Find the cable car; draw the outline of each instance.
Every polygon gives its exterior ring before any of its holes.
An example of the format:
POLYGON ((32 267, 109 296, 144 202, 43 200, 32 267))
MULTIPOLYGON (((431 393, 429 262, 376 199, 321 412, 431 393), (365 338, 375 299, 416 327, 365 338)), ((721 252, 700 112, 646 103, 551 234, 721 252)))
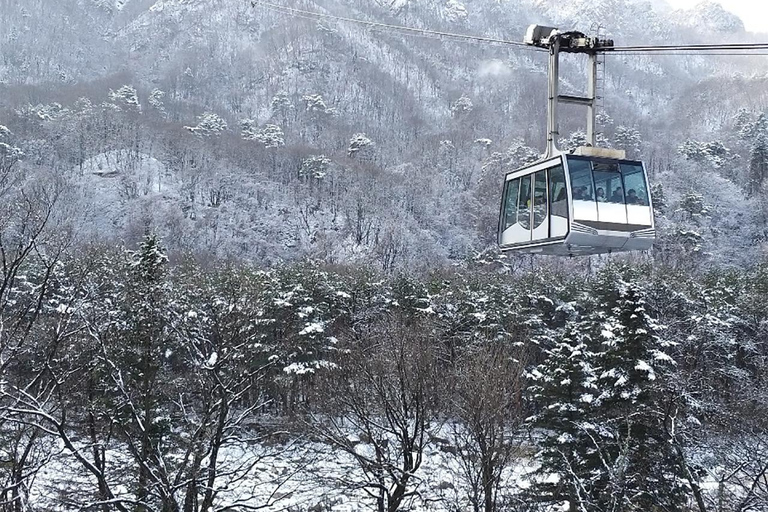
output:
POLYGON ((646 170, 642 162, 625 159, 625 151, 596 147, 597 53, 613 48, 613 41, 588 36, 576 31, 563 32, 553 27, 531 25, 525 36, 524 43, 549 51, 547 119, 547 148, 543 159, 521 169, 509 173, 505 176, 498 231, 498 243, 501 250, 556 255, 586 255, 650 249, 655 239, 654 219, 646 170), (571 153, 563 153, 557 149, 557 107, 559 102, 587 106, 587 145, 571 153), (561 52, 588 55, 588 90, 586 96, 559 95, 559 56, 561 52))
POLYGON ((554 255, 585 255, 650 249, 655 239, 654 217, 646 170, 642 162, 624 159, 621 151, 584 147, 571 154, 560 154, 506 174, 501 209, 498 242, 501 250, 554 255))

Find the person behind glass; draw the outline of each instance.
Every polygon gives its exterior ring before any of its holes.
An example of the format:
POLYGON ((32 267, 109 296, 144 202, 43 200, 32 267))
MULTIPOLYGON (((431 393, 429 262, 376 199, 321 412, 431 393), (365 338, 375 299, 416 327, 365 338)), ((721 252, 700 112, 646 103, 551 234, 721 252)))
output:
POLYGON ((626 199, 626 203, 629 204, 642 204, 641 200, 637 195, 636 191, 633 189, 629 189, 627 193, 626 199))
POLYGON ((597 201, 601 202, 605 202, 606 200, 604 189, 600 187, 599 186, 596 190, 596 197, 597 201))
POLYGON ((614 191, 612 195, 611 194, 610 202, 617 203, 624 203, 623 190, 621 187, 617 187, 614 191))

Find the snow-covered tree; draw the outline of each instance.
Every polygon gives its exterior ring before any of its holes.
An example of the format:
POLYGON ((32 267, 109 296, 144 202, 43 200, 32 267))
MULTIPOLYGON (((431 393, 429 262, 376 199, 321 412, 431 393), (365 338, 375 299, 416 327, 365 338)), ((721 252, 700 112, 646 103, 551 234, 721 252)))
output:
POLYGON ((692 191, 688 191, 681 199, 679 203, 678 210, 685 213, 691 220, 697 220, 704 216, 708 215, 710 213, 710 209, 707 205, 702 195, 692 191))
MULTIPOLYGON (((759 128, 755 128, 753 132, 754 136, 750 153, 748 180, 748 192, 750 196, 760 195, 764 190, 765 181, 768 176, 768 127, 763 126, 759 128)), ((761 114, 762 125, 766 125, 765 115, 761 114)))
POLYGON ((125 316, 115 323, 115 332, 123 341, 112 346, 110 362, 116 366, 109 369, 109 374, 117 391, 114 397, 115 413, 120 419, 121 429, 127 439, 132 439, 136 444, 135 461, 139 469, 136 496, 139 501, 147 501, 152 492, 153 478, 153 466, 161 462, 155 456, 171 426, 170 421, 163 410, 162 389, 164 384, 161 374, 167 352, 175 348, 169 342, 169 320, 164 303, 168 299, 167 268, 167 257, 157 236, 148 234, 137 251, 132 254, 129 264, 131 275, 124 292, 121 303, 125 316))
POLYGON ((599 447, 602 443, 601 427, 595 423, 594 412, 599 391, 596 385, 597 376, 592 362, 593 356, 589 348, 592 344, 589 323, 575 320, 570 320, 564 331, 556 336, 551 347, 545 350, 546 359, 530 372, 529 398, 538 412, 528 421, 541 437, 538 443, 539 451, 535 457, 540 463, 531 491, 531 499, 552 504, 567 502, 569 511, 582 511, 591 510, 595 493, 596 481, 601 478, 599 454, 599 447))
POLYGON ((299 169, 299 177, 305 179, 313 179, 318 180, 323 178, 327 175, 327 170, 332 161, 329 158, 323 155, 313 155, 303 160, 299 169))
POLYGON ((24 155, 23 151, 12 142, 12 132, 6 126, 0 125, 0 192, 10 178, 10 174, 13 167, 21 160, 24 155))
POLYGON ((733 127, 734 131, 740 138, 749 139, 750 137, 751 126, 753 122, 752 119, 752 114, 747 108, 740 108, 733 119, 733 127))
POLYGON ((615 121, 610 115, 600 110, 595 116, 596 124, 601 127, 606 128, 614 125, 615 121))
POLYGON ((451 404, 459 421, 453 424, 451 443, 460 466, 459 476, 468 486, 467 498, 472 510, 478 512, 494 512, 500 509, 506 494, 504 488, 510 486, 504 477, 506 471, 514 463, 521 443, 522 424, 525 418, 525 409, 521 395, 525 385, 523 362, 519 357, 525 351, 518 348, 492 343, 487 344, 479 343, 463 351, 456 364, 451 404))
POLYGON ((260 128, 255 120, 251 119, 245 119, 240 121, 241 135, 244 140, 254 140, 263 144, 266 149, 272 149, 281 147, 285 145, 284 134, 282 130, 279 126, 271 124, 267 124, 260 128))
POLYGON ((642 139, 639 131, 632 127, 618 126, 616 129, 614 137, 615 145, 617 148, 626 150, 628 158, 638 158, 641 150, 642 139))
POLYGON ((751 112, 746 109, 741 108, 734 119, 734 129, 739 139, 750 144, 759 134, 768 132, 768 119, 764 113, 761 113, 756 116, 751 112))
POLYGON ((266 149, 273 149, 281 147, 285 145, 284 135, 283 131, 278 125, 268 124, 261 128, 253 138, 263 144, 266 149))
POLYGON ((122 108, 128 110, 140 112, 141 111, 141 107, 136 89, 130 85, 124 85, 115 91, 110 89, 109 96, 110 101, 122 108))
POLYGON ((663 184, 661 183, 655 183, 651 185, 651 195, 654 211, 664 215, 668 206, 666 194, 665 195, 663 184))
POLYGON ((167 112, 165 108, 164 102, 165 92, 156 88, 151 91, 148 99, 148 103, 163 117, 167 117, 167 112))
MULTIPOLYGON (((310 94, 302 96, 302 100, 305 104, 306 111, 317 117, 325 115, 331 115, 334 113, 334 109, 326 104, 325 100, 321 94, 310 94)), ((279 104, 284 105, 284 100, 281 99, 279 104)))
POLYGON ((505 165, 508 170, 513 170, 535 161, 540 157, 540 152, 529 146, 521 139, 514 139, 510 144, 504 155, 506 160, 505 165))
POLYGON ((258 132, 258 122, 253 119, 244 119, 239 122, 241 133, 241 137, 245 140, 255 140, 258 132))
POLYGON ((288 126, 290 121, 291 114, 295 111, 295 107, 289 95, 283 92, 274 95, 271 101, 270 108, 272 116, 278 118, 281 122, 283 126, 288 126))
POLYGON ((455 23, 461 22, 467 19, 468 13, 464 4, 458 0, 448 0, 443 9, 443 16, 447 21, 455 23))
POLYGON ((364 133, 357 133, 350 139, 347 151, 348 156, 352 157, 358 154, 362 154, 365 150, 374 147, 374 142, 364 133))
POLYGON ((730 151, 721 141, 700 142, 688 139, 683 144, 678 147, 679 153, 683 155, 686 159, 698 162, 705 162, 716 168, 722 167, 732 155, 730 151))
POLYGON ((648 310, 644 290, 636 284, 604 275, 598 282, 603 300, 603 317, 599 320, 600 336, 600 350, 596 359, 599 368, 596 383, 600 391, 597 400, 600 406, 595 412, 595 417, 609 433, 609 442, 604 441, 597 444, 606 478, 596 498, 601 510, 652 510, 656 507, 672 511, 684 511, 689 489, 668 430, 669 413, 668 402, 673 399, 667 380, 676 365, 669 354, 671 345, 659 336, 660 328, 648 310))
POLYGON ((393 512, 411 508, 418 494, 419 476, 426 459, 425 453, 431 438, 437 433, 440 398, 445 389, 446 380, 441 376, 440 347, 436 339, 426 335, 421 322, 414 323, 402 318, 392 318, 372 326, 370 331, 384 342, 371 348, 372 336, 354 336, 341 340, 340 350, 335 353, 338 369, 325 373, 318 386, 322 394, 316 404, 325 403, 332 413, 312 415, 312 424, 315 435, 352 459, 354 468, 338 483, 348 489, 363 489, 372 509, 381 512, 393 512))
POLYGON ((216 136, 227 129, 227 125, 226 121, 215 113, 205 113, 198 117, 198 124, 195 126, 185 126, 184 128, 202 137, 211 137, 216 136))
POLYGON ((587 140, 585 131, 580 130, 575 131, 567 138, 560 138, 558 142, 559 148, 564 151, 572 151, 579 147, 586 146, 587 140))
POLYGON ((29 104, 16 109, 16 113, 22 117, 33 118, 43 121, 53 122, 65 117, 68 113, 68 109, 59 103, 55 102, 48 104, 39 104, 35 105, 29 104))
POLYGON ((337 113, 333 107, 328 106, 322 95, 318 94, 310 94, 302 96, 302 100, 305 105, 305 111, 312 129, 312 137, 313 141, 317 141, 324 129, 324 124, 337 113))
POLYGON ((455 118, 462 118, 466 116, 471 113, 474 107, 472 100, 466 95, 463 95, 451 104, 451 115, 455 118))

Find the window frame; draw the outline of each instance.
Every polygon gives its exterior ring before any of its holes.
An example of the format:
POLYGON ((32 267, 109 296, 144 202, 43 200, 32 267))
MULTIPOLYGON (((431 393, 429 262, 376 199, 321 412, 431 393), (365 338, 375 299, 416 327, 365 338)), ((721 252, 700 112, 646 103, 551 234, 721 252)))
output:
POLYGON ((533 180, 535 173, 520 176, 518 179, 520 184, 518 189, 519 193, 517 203, 517 213, 516 211, 517 223, 526 229, 531 230, 532 221, 533 221, 531 213, 532 213, 533 197, 533 180), (528 198, 525 200, 529 202, 526 206, 522 204, 524 202, 523 191, 523 183, 527 180, 528 184, 528 198), (527 222, 529 224, 527 228, 520 221, 521 213, 525 213, 527 209, 528 218, 527 222), (525 208, 521 207, 525 206, 525 208))
POLYGON ((518 209, 520 197, 520 178, 505 181, 504 188, 501 221, 502 231, 517 223, 518 215, 518 209), (509 208, 509 201, 510 197, 509 190, 514 184, 516 184, 517 190, 516 188, 514 207, 511 211, 509 208), (514 211, 514 222, 508 224, 508 213, 514 211))
POLYGON ((535 230, 545 223, 549 224, 550 207, 549 192, 549 168, 534 172, 531 176, 531 199, 530 212, 532 221, 531 224, 531 231, 535 230), (543 203, 545 207, 544 213, 544 217, 537 225, 536 220, 536 213, 535 209, 538 203, 536 202, 537 186, 540 182, 539 177, 543 173, 544 188, 543 203))
POLYGON ((571 203, 571 221, 586 225, 598 229, 616 229, 620 226, 631 227, 637 230, 650 228, 655 230, 655 221, 653 213, 653 203, 651 195, 647 169, 644 163, 639 160, 616 159, 565 154, 566 167, 570 190, 571 194, 573 185, 570 181, 571 165, 574 161, 585 161, 589 162, 592 175, 593 196, 591 202, 595 205, 597 216, 594 220, 580 217, 576 218, 573 201, 571 203), (617 164, 621 181, 623 199, 623 203, 611 203, 606 192, 606 202, 597 201, 596 192, 597 188, 594 173, 594 163, 617 164), (630 165, 642 169, 642 177, 647 189, 646 198, 647 204, 642 205, 630 204, 626 203, 626 195, 627 191, 622 166, 630 165), (600 205, 610 205, 623 206, 623 210, 627 220, 611 226, 600 227, 601 224, 612 224, 607 221, 600 220, 600 205), (630 207, 647 208, 649 215, 648 222, 639 223, 630 219, 630 207))
MULTIPOLYGON (((497 241, 502 248, 520 247, 551 244, 564 240, 570 233, 570 225, 572 214, 569 207, 572 203, 570 181, 565 160, 565 154, 554 157, 527 167, 521 168, 506 174, 502 191, 502 198, 497 236, 497 241), (514 180, 520 180, 525 177, 529 177, 531 181, 531 204, 528 209, 531 216, 533 211, 535 191, 535 174, 541 171, 545 171, 546 199, 546 217, 542 224, 547 226, 547 237, 533 240, 534 223, 535 219, 531 218, 531 222, 528 228, 531 234, 531 240, 509 244, 500 244, 501 236, 505 229, 505 210, 507 206, 507 184, 514 180), (552 237, 551 217, 552 213, 552 202, 550 184, 551 179, 550 170, 560 166, 563 172, 566 194, 566 206, 568 225, 568 231, 563 235, 552 237)), ((518 186, 517 215, 516 222, 519 223, 519 212, 522 190, 522 184, 518 186)))
POLYGON ((570 228, 570 222, 572 217, 572 213, 570 207, 571 202, 569 198, 570 194, 567 168, 563 162, 562 162, 547 169, 548 201, 548 210, 549 238, 559 238, 567 235, 570 228), (559 168, 562 180, 564 196, 562 200, 556 202, 554 194, 552 171, 559 168), (565 235, 552 236, 553 228, 553 217, 556 217, 565 219, 569 227, 566 231, 565 235), (564 203, 562 210, 565 215, 554 215, 555 203, 564 203))
POLYGON ((644 164, 641 162, 635 162, 630 161, 626 162, 620 162, 619 166, 622 178, 622 182, 624 189, 624 193, 625 205, 641 206, 646 207, 651 207, 651 198, 650 189, 644 164), (631 176, 639 174, 642 179, 644 189, 643 192, 645 196, 645 201, 642 203, 628 203, 626 199, 629 189, 627 186, 625 179, 624 167, 632 167, 639 168, 639 172, 634 170, 630 175, 631 176))

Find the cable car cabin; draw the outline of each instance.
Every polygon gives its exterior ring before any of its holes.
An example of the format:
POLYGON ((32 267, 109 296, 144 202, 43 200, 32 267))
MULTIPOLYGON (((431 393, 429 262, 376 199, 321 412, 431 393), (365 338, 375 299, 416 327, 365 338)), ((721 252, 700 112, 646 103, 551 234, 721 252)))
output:
MULTIPOLYGON (((615 158, 607 158, 574 154, 561 154, 507 174, 503 194, 499 230, 499 245, 502 250, 553 255, 585 255, 649 249, 655 240, 654 218, 646 173, 642 162, 615 158)), ((590 147, 585 153, 601 153, 590 147)))

